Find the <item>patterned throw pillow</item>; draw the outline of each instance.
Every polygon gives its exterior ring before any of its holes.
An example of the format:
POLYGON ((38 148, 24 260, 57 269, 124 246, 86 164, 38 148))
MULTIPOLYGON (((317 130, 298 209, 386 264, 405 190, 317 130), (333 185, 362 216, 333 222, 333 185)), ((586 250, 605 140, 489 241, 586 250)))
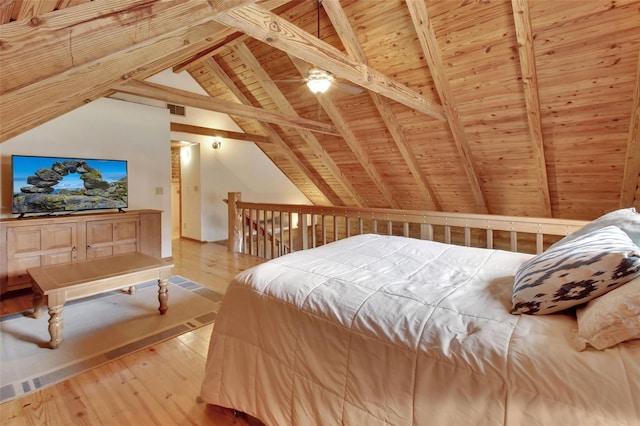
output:
POLYGON ((599 350, 605 349, 629 340, 640 339, 640 278, 637 278, 606 294, 591 301, 585 306, 577 309, 577 318, 578 330, 576 341, 580 350, 584 350, 588 344, 599 350))
POLYGON ((607 226, 616 226, 626 233, 636 245, 640 246, 640 215, 636 211, 634 207, 616 210, 608 213, 588 223, 576 231, 566 236, 551 246, 550 248, 560 245, 573 240, 578 237, 584 235, 597 229, 603 228, 607 226))
POLYGON ((634 244, 626 233, 614 226, 608 226, 588 233, 563 244, 555 246, 523 263, 516 272, 512 298, 513 306, 511 312, 515 314, 550 314, 587 302, 630 281, 640 275, 640 247, 634 244))

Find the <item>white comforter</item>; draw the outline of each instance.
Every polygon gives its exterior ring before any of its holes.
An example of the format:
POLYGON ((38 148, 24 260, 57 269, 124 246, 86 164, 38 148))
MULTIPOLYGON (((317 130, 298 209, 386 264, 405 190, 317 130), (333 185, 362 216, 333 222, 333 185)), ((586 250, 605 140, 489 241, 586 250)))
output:
POLYGON ((366 234, 278 258, 239 274, 228 288, 213 331, 202 390, 205 402, 244 411, 271 425, 591 425, 640 425, 640 341, 628 342, 610 350, 577 352, 570 343, 576 324, 574 315, 516 316, 509 313, 514 270, 531 255, 495 250, 471 248, 405 238, 366 234))

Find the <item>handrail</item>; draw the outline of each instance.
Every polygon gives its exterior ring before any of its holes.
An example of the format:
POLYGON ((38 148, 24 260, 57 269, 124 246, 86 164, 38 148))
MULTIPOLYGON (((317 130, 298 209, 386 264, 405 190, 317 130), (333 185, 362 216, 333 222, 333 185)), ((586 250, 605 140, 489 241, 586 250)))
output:
MULTIPOLYGON (((249 239, 242 218, 248 215, 256 221, 276 215, 288 215, 288 224, 279 227, 279 235, 282 240, 288 238, 291 251, 310 248, 353 235, 368 232, 381 233, 481 247, 540 253, 552 242, 582 227, 587 221, 495 215, 375 208, 324 206, 293 204, 255 203, 241 201, 241 194, 229 192, 229 246, 230 251, 248 253, 247 247, 253 245, 253 240, 249 239), (548 236, 556 237, 551 239, 544 239, 548 236)), ((273 237, 271 253, 275 253, 275 227, 272 233, 273 237)), ((266 247, 267 242, 265 237, 262 243, 266 247)))

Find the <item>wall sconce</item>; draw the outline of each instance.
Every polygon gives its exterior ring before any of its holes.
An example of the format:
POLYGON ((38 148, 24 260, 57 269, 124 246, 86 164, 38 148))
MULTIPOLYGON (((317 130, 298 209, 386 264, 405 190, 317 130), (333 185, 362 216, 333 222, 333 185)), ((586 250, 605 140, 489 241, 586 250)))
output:
POLYGON ((214 150, 216 150, 220 149, 222 145, 222 141, 220 138, 216 137, 215 137, 211 145, 214 150))

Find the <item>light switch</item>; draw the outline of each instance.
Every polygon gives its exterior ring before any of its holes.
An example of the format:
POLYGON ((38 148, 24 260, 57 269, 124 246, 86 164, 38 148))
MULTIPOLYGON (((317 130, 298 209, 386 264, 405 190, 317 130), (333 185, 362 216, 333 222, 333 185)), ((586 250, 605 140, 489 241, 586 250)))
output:
POLYGON ((155 190, 155 194, 158 195, 163 195, 163 187, 156 187, 155 190))

